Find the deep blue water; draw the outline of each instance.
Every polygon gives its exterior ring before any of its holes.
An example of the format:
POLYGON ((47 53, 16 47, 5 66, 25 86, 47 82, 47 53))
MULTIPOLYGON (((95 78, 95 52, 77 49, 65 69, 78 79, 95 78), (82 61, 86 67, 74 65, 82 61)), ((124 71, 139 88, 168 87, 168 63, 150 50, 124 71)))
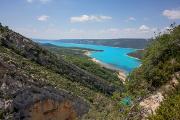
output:
POLYGON ((108 65, 116 69, 120 69, 126 72, 127 73, 131 72, 133 69, 139 66, 140 66, 141 62, 139 60, 132 57, 129 57, 127 54, 131 52, 136 51, 136 49, 130 48, 122 48, 106 46, 98 45, 81 44, 69 43, 65 43, 57 41, 50 41, 45 40, 47 41, 38 41, 41 43, 48 43, 53 44, 57 46, 68 47, 72 47, 85 48, 97 50, 104 50, 102 51, 92 52, 90 55, 91 58, 95 58, 108 65))

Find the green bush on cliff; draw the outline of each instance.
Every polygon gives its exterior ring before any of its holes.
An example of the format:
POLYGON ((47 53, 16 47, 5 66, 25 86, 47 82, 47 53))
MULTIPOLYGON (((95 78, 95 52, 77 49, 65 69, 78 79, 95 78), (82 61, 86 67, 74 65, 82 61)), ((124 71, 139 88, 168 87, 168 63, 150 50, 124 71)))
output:
POLYGON ((128 89, 133 93, 141 94, 145 94, 147 92, 147 88, 151 89, 153 88, 157 88, 164 84, 169 80, 171 79, 172 74, 178 71, 180 71, 180 26, 175 27, 171 26, 173 27, 166 32, 166 33, 158 35, 155 39, 152 40, 151 44, 145 49, 144 54, 142 61, 142 66, 131 73, 129 77, 128 89))

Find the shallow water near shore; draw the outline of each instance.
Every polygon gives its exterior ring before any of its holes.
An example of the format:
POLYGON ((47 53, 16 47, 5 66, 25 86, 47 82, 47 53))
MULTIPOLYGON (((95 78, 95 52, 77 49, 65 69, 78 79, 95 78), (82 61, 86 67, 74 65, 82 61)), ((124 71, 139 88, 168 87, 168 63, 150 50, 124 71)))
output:
POLYGON ((137 59, 129 56, 126 54, 136 51, 136 49, 130 48, 124 48, 114 47, 98 45, 82 44, 69 43, 65 43, 58 41, 50 41, 45 40, 47 41, 38 41, 41 43, 49 43, 57 46, 66 47, 70 47, 85 48, 97 50, 103 50, 101 51, 94 51, 89 54, 89 57, 94 58, 104 63, 110 67, 111 67, 117 70, 122 70, 127 74, 133 70, 135 68, 139 67, 141 63, 140 60, 137 59))

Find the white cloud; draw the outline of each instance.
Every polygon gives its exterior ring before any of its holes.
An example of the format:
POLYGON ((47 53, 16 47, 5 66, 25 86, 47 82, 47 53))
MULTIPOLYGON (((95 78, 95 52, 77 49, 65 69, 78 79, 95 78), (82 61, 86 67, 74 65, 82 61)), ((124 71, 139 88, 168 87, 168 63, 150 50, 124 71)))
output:
POLYGON ((49 17, 50 16, 44 15, 40 16, 37 18, 39 21, 47 21, 49 17))
POLYGON ((27 0, 28 3, 32 3, 34 1, 32 0, 27 0))
POLYGON ((146 25, 141 25, 137 31, 141 32, 142 33, 148 33, 146 34, 150 33, 159 32, 159 30, 157 28, 153 27, 149 27, 146 25))
POLYGON ((180 19, 180 10, 164 10, 162 14, 167 17, 169 18, 167 19, 173 19, 171 20, 180 19))
POLYGON ((171 28, 167 26, 168 27, 164 27, 164 30, 170 30, 171 28))
POLYGON ((153 28, 149 27, 146 25, 142 25, 138 28, 126 28, 121 30, 123 31, 121 31, 124 36, 128 36, 132 38, 134 37, 135 38, 142 38, 140 37, 145 38, 149 38, 154 36, 154 32, 158 31, 157 30, 157 28, 153 28))
POLYGON ((99 22, 105 20, 109 20, 113 18, 109 16, 103 16, 99 15, 101 16, 89 15, 81 15, 83 16, 79 16, 71 17, 70 20, 71 23, 83 22, 94 21, 99 22))
POLYGON ((136 18, 132 17, 130 17, 129 16, 128 21, 136 21, 136 18))
POLYGON ((106 39, 106 37, 109 38, 128 38, 126 37, 131 38, 148 38, 152 37, 157 30, 156 28, 151 28, 146 25, 141 25, 140 27, 132 28, 134 27, 130 28, 121 28, 123 29, 117 28, 112 28, 101 30, 100 32, 96 31, 96 33, 99 33, 98 36, 104 36, 106 39))
POLYGON ((164 27, 156 31, 163 33, 168 33, 169 31, 170 29, 171 31, 171 28, 167 26, 165 27, 164 27))
POLYGON ((88 38, 97 38, 101 39, 106 38, 106 39, 111 38, 150 38, 154 36, 155 35, 154 32, 158 32, 157 33, 165 31, 168 27, 163 27, 158 29, 156 28, 145 25, 142 25, 138 27, 122 28, 115 27, 102 29, 83 29, 77 28, 61 29, 61 27, 56 25, 52 25, 51 27, 50 23, 47 27, 46 25, 45 28, 38 28, 40 27, 35 28, 35 26, 26 26, 26 28, 23 28, 15 29, 17 32, 24 33, 22 34, 28 37, 35 38, 58 39, 65 38, 67 38, 71 39, 78 38, 83 38, 81 39, 88 38))
POLYGON ((52 0, 25 0, 29 3, 32 3, 36 1, 38 1, 44 4, 50 2, 52 0))
POLYGON ((50 0, 39 0, 40 2, 45 3, 52 1, 50 0))
POLYGON ((149 27, 145 25, 141 25, 139 28, 140 31, 145 32, 149 32, 150 28, 149 27))
POLYGON ((113 18, 109 16, 97 16, 96 15, 97 19, 104 20, 108 20, 113 18))

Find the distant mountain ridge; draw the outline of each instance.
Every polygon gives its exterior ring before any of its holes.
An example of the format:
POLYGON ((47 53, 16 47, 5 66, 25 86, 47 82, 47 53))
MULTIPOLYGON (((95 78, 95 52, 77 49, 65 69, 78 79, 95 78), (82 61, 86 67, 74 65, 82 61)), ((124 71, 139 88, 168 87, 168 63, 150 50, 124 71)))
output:
POLYGON ((57 40, 65 43, 70 43, 85 44, 101 45, 116 47, 130 48, 143 49, 147 46, 150 41, 150 39, 133 38, 120 38, 118 39, 65 39, 57 40))

